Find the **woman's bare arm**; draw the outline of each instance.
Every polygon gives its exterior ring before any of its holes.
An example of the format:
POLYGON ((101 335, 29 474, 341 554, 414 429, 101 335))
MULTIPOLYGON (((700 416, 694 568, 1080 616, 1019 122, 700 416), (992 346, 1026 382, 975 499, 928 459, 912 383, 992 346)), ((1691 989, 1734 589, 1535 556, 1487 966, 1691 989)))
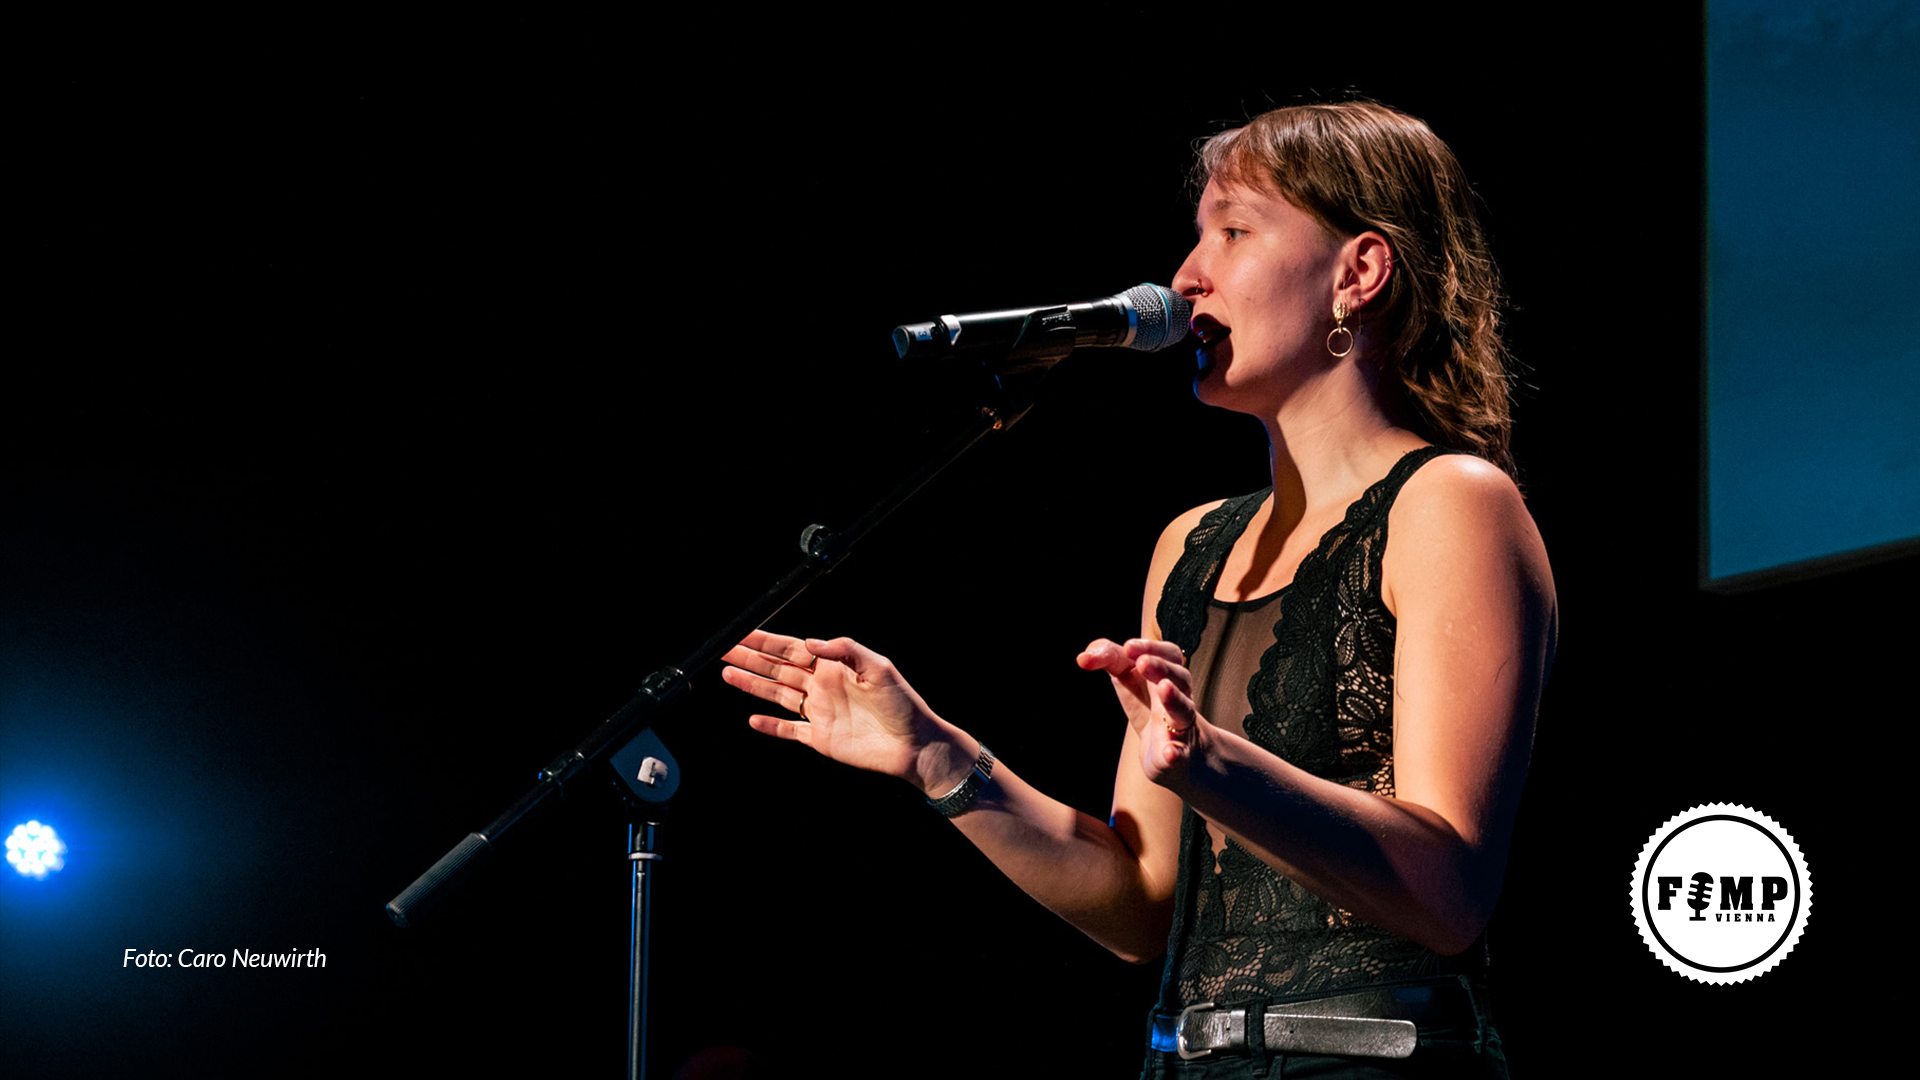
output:
MULTIPOLYGON (((1106 823, 1060 803, 1027 784, 1002 760, 970 811, 953 819, 954 824, 1021 888, 1113 952, 1129 961, 1146 962, 1163 952, 1171 918, 1181 804, 1178 795, 1147 780, 1139 768, 1142 733, 1154 709, 1146 681, 1121 646, 1106 640, 1093 642, 1076 660, 1084 670, 1107 672, 1128 716, 1111 818, 1106 823)), ((755 714, 749 724, 763 733, 805 744, 842 763, 902 778, 932 798, 945 794, 966 778, 979 752, 979 740, 935 712, 904 680, 889 659, 849 639, 799 639, 757 632, 728 653, 723 677, 730 685, 798 714, 802 719, 755 714)), ((1153 614, 1162 585, 1202 507, 1171 525, 1155 552, 1146 592, 1143 631, 1157 637, 1153 614)), ((1009 705, 1037 709, 1036 703, 1015 701, 1009 705)))

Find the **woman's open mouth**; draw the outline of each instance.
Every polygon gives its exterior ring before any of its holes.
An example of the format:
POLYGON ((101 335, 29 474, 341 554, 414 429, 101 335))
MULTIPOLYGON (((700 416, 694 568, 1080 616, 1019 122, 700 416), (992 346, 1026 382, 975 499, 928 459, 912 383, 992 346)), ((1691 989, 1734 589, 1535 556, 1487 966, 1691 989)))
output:
POLYGON ((1199 372, 1203 375, 1212 365, 1217 346, 1229 336, 1231 330, 1210 317, 1200 316, 1192 320, 1191 329, 1200 342, 1195 354, 1199 372))

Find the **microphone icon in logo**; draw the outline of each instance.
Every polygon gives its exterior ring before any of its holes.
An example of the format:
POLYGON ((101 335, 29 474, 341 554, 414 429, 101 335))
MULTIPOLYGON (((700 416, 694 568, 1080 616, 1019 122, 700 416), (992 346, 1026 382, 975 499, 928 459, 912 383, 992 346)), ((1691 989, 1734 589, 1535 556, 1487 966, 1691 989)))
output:
POLYGON ((1709 905, 1709 894, 1712 887, 1712 877, 1704 872, 1696 872, 1691 877, 1692 883, 1686 903, 1695 911, 1688 921, 1705 921, 1703 912, 1709 905))

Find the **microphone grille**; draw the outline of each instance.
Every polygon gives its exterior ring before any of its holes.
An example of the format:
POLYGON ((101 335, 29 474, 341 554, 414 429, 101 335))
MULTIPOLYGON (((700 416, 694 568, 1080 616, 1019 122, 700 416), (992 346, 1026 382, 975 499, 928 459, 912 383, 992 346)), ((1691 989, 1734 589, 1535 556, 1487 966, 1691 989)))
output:
POLYGON ((1137 314, 1138 323, 1135 335, 1128 348, 1143 351, 1156 351, 1178 342, 1188 334, 1192 308, 1189 302, 1166 288, 1150 284, 1142 284, 1128 289, 1124 295, 1137 314))

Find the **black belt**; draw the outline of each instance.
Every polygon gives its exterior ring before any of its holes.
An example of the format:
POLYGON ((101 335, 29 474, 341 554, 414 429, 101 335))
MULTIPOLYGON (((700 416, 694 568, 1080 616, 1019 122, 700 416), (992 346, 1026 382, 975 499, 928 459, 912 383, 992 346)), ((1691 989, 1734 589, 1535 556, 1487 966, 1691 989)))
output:
POLYGON ((1412 1055, 1422 1029, 1478 1034, 1481 1019, 1469 986, 1459 979, 1438 979, 1389 985, 1327 997, 1269 1003, 1247 1003, 1219 1006, 1209 1003, 1190 1006, 1176 1016, 1154 1015, 1151 1044, 1155 1050, 1176 1052, 1188 1061, 1221 1052, 1249 1052, 1248 1029, 1250 1017, 1259 1016, 1265 1046, 1269 1052, 1401 1058, 1412 1055))

